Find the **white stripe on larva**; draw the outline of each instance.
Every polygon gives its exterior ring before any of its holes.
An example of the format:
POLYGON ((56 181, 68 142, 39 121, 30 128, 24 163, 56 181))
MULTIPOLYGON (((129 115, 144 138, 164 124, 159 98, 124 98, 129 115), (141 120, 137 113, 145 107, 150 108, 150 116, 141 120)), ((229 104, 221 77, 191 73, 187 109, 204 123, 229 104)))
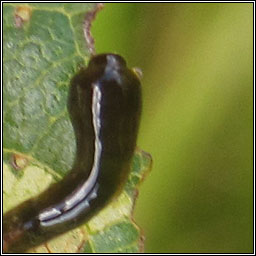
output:
MULTIPOLYGON (((101 155, 102 149, 102 145, 99 137, 100 133, 101 125, 100 113, 101 109, 101 102, 102 94, 98 84, 93 84, 92 107, 93 127, 95 136, 95 140, 94 145, 95 143, 94 159, 92 169, 89 177, 84 184, 83 184, 70 195, 66 198, 64 202, 64 206, 63 210, 64 212, 70 209, 69 214, 65 213, 63 216, 63 213, 55 208, 49 208, 45 210, 39 214, 39 219, 42 225, 46 226, 62 222, 65 219, 67 219, 77 212, 81 211, 82 208, 90 206, 88 200, 84 200, 87 195, 92 189, 95 185, 98 174, 101 155), (73 210, 72 208, 76 205, 77 205, 73 210)), ((94 189, 92 195, 91 199, 97 197, 97 189, 94 189)))
POLYGON ((42 219, 46 219, 55 217, 59 215, 60 214, 62 213, 58 210, 59 209, 49 207, 40 214, 39 217, 40 221, 42 219))
POLYGON ((94 160, 91 172, 89 177, 85 183, 73 194, 65 201, 65 209, 63 210, 67 210, 71 208, 85 197, 90 191, 95 184, 98 175, 100 159, 102 150, 102 145, 99 136, 101 125, 100 113, 101 107, 101 97, 102 97, 100 89, 97 83, 93 85, 92 107, 93 124, 95 136, 95 143, 94 160))
POLYGON ((89 207, 89 201, 94 198, 95 195, 97 195, 98 185, 99 184, 96 184, 92 191, 89 194, 87 199, 82 201, 72 209, 63 213, 59 216, 54 218, 45 220, 41 222, 41 225, 44 226, 50 226, 72 219, 85 209, 89 207))

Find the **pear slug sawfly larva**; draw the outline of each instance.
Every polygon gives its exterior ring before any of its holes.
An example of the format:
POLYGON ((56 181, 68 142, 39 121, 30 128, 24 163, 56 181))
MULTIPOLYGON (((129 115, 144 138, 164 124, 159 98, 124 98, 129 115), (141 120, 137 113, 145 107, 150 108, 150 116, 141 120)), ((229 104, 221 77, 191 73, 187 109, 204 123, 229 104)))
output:
POLYGON ((100 54, 92 57, 87 68, 81 69, 74 77, 71 82, 68 103, 68 108, 75 134, 77 147, 75 160, 71 171, 59 182, 51 186, 44 192, 37 197, 26 201, 20 205, 6 213, 3 218, 4 252, 19 253, 24 252, 30 248, 38 245, 87 221, 101 209, 116 195, 120 192, 127 179, 130 168, 131 159, 135 148, 141 110, 141 93, 140 82, 137 75, 131 69, 127 68, 126 63, 121 56, 113 54, 100 54))

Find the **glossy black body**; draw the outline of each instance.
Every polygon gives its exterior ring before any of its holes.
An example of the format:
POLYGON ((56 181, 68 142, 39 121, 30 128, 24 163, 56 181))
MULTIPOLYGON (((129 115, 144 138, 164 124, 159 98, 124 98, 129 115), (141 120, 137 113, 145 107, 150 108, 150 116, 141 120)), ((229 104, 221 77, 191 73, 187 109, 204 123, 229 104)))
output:
POLYGON ((72 79, 71 84, 68 103, 68 108, 76 137, 77 148, 76 157, 72 170, 59 183, 55 184, 36 198, 27 201, 7 213, 3 218, 4 230, 4 247, 7 252, 21 253, 32 247, 40 244, 55 236, 75 227, 88 220, 103 207, 116 195, 120 192, 128 176, 131 159, 135 148, 141 110, 141 91, 139 78, 127 67, 123 58, 113 54, 102 54, 95 56, 91 59, 87 68, 83 69, 72 79), (84 196, 77 199, 70 209, 67 209, 67 203, 77 189, 86 183, 87 191, 84 196), (49 218, 44 216, 47 209, 57 211, 57 216, 51 213, 49 218))

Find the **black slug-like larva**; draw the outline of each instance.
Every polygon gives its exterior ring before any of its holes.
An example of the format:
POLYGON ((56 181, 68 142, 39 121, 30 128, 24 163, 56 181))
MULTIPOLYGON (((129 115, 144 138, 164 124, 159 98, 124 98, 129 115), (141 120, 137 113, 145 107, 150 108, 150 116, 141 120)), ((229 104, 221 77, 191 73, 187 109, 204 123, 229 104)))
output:
POLYGON ((28 200, 5 214, 3 220, 3 235, 5 252, 20 253, 44 242, 53 237, 76 227, 82 223, 87 221, 109 202, 112 198, 120 192, 128 176, 131 159, 135 148, 141 110, 141 93, 140 82, 137 75, 131 70, 127 68, 125 60, 117 54, 101 54, 92 57, 87 68, 82 69, 71 81, 68 103, 68 109, 75 133, 77 149, 75 161, 72 170, 60 181, 35 198, 28 200))

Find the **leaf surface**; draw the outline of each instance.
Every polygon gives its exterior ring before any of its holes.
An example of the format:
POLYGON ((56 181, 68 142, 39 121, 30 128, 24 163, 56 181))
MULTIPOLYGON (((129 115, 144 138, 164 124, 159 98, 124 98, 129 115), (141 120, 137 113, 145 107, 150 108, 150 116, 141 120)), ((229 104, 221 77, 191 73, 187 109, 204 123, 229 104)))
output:
MULTIPOLYGON (((83 3, 38 3, 24 4, 4 3, 3 8, 3 80, 3 158, 4 162, 3 183, 3 208, 5 212, 25 200, 37 195, 44 190, 51 184, 59 180, 71 169, 75 154, 75 139, 73 130, 66 105, 70 80, 80 67, 87 64, 89 57, 89 52, 83 37, 82 24, 86 12, 95 8, 95 4, 83 3)), ((132 212, 137 192, 137 186, 151 166, 151 159, 149 155, 141 150, 137 150, 134 156, 130 176, 121 195, 112 202, 87 223, 36 248, 31 249, 31 252, 41 253, 46 252, 57 253, 72 252, 140 252, 143 246, 141 232, 132 219, 132 212)))

